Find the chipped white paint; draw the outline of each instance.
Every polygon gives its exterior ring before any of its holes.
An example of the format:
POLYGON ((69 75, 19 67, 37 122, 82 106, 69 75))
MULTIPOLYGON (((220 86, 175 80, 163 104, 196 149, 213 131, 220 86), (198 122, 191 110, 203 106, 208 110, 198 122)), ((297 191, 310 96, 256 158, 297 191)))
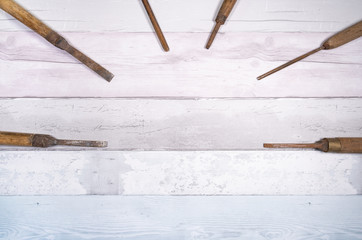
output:
POLYGON ((76 239, 139 240, 156 240, 177 239, 192 240, 199 239, 218 240, 222 239, 235 240, 245 239, 270 240, 338 239, 359 240, 362 234, 362 196, 339 196, 323 197, 319 196, 277 197, 266 197, 252 196, 248 197, 200 196, 175 197, 171 196, 153 196, 149 197, 141 196, 128 197, 112 196, 88 196, 42 197, 0 197, 0 212, 2 209, 0 231, 2 239, 14 239, 18 240, 37 239, 53 239, 72 240, 76 239))
MULTIPOLYGON (((332 0, 324 1, 306 0, 302 1, 296 0, 239 0, 227 23, 221 30, 226 32, 235 31, 283 31, 294 32, 299 31, 334 32, 361 19, 361 10, 362 5, 360 0, 332 0)), ((65 31, 138 32, 148 32, 152 31, 147 17, 140 0, 121 0, 117 1, 111 0, 49 0, 45 3, 41 0, 16 0, 21 4, 52 27, 59 31, 65 31)), ((150 0, 151 4, 163 30, 167 32, 209 32, 213 26, 213 20, 222 0, 150 0)), ((6 14, 0 11, 0 28, 10 32, 26 29, 6 14)))
MULTIPOLYGON (((1 130, 20 132, 33 132, 50 134, 58 138, 65 138, 99 140, 109 140, 109 149, 116 150, 136 149, 141 150, 231 150, 262 149, 263 142, 287 142, 316 141, 323 137, 357 137, 362 135, 362 99, 358 98, 344 99, 298 99, 286 98, 284 99, 203 99, 199 100, 159 99, 8 99, 0 100, 0 114, 2 121, 1 130)), ((0 149, 9 149, 4 146, 0 149)))
POLYGON ((2 239, 15 239, 19 240, 34 239, 53 239, 72 240, 76 239, 139 240, 182 239, 187 240, 204 239, 213 240, 226 239, 230 240, 251 239, 259 240, 290 239, 296 240, 315 239, 342 239, 357 240, 361 238, 362 226, 361 196, 334 196, 330 197, 312 196, 285 197, 266 197, 252 196, 248 197, 200 196, 175 197, 157 196, 146 197, 142 196, 127 197, 113 196, 88 196, 42 197, 0 197, 0 212, 2 209, 0 231, 2 239))
POLYGON ((361 178, 362 174, 362 156, 355 154, 327 154, 314 151, 238 151, 224 152, 220 151, 200 152, 156 152, 82 151, 1 151, 0 156, 0 195, 77 195, 81 194, 162 195, 199 195, 212 194, 220 195, 289 195, 293 194, 300 195, 306 194, 319 195, 324 194, 328 195, 337 194, 341 195, 362 194, 361 178))
POLYGON ((203 49, 221 0, 150 0, 171 48, 169 53, 162 52, 139 0, 104 1, 90 0, 65 1, 17 0, 24 6, 56 30, 61 32, 75 46, 117 75, 111 83, 107 83, 66 54, 52 46, 1 10, 0 13, 0 130, 51 134, 59 138, 109 140, 109 151, 83 151, 87 149, 52 148, 47 151, 1 147, 0 158, 0 194, 44 194, 48 195, 75 194, 178 194, 361 194, 361 155, 342 155, 300 151, 261 151, 263 142, 300 142, 315 141, 322 137, 360 137, 362 133, 362 72, 361 39, 334 50, 321 52, 262 81, 255 81, 256 76, 317 46, 333 33, 361 19, 362 0, 338 0, 321 1, 247 0, 239 1, 228 22, 221 30, 211 50, 203 49), (125 152, 124 149, 151 150, 178 150, 159 152, 125 152), (200 150, 235 150, 226 152, 200 152, 200 150), (89 97, 81 100, 73 97, 89 97))
POLYGON ((209 97, 360 97, 362 93, 361 77, 362 73, 362 56, 360 52, 362 45, 362 38, 337 49, 320 52, 300 62, 261 81, 257 81, 256 77, 269 70, 320 45, 331 33, 232 33, 225 35, 219 35, 210 51, 204 49, 208 34, 201 33, 193 34, 188 33, 168 34, 168 41, 172 51, 164 54, 153 34, 135 33, 66 33, 65 36, 76 46, 105 66, 116 75, 111 84, 105 81, 64 52, 54 47, 33 33, 4 33, 0 34, 0 96, 5 97, 209 97))

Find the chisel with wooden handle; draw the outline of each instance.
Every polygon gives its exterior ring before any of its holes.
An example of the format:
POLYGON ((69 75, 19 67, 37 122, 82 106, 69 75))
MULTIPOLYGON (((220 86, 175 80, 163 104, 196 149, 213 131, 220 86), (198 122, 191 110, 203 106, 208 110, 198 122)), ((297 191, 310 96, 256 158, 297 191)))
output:
POLYGON ((224 1, 221 7, 215 20, 216 23, 214 28, 210 36, 206 46, 206 49, 209 49, 211 46, 222 24, 223 25, 224 25, 232 10, 237 0, 224 0, 224 1))
POLYGON ((325 138, 313 143, 304 144, 296 143, 298 144, 269 143, 265 143, 264 146, 266 148, 310 148, 319 150, 324 152, 347 153, 362 153, 362 138, 325 138))
POLYGON ((0 131, 0 145, 16 146, 33 147, 38 147, 45 148, 58 145, 70 146, 87 147, 95 147, 102 148, 108 145, 106 141, 95 141, 73 140, 69 140, 57 139, 52 136, 43 134, 16 133, 12 132, 4 132, 0 131))
POLYGON ((359 22, 353 25, 334 35, 326 40, 320 47, 313 50, 284 64, 256 78, 260 80, 295 63, 311 55, 320 51, 321 50, 328 50, 336 48, 341 46, 358 38, 362 36, 362 21, 359 22))
POLYGON ((163 48, 166 52, 169 51, 169 47, 161 29, 156 18, 150 5, 148 1, 149 0, 142 0, 144 6, 148 15, 153 26, 157 36, 163 48))
POLYGON ((34 16, 13 0, 0 0, 0 8, 9 14, 40 35, 53 45, 67 52, 84 64, 99 75, 106 80, 110 82, 114 76, 114 75, 90 58, 69 44, 66 39, 45 24, 34 16))

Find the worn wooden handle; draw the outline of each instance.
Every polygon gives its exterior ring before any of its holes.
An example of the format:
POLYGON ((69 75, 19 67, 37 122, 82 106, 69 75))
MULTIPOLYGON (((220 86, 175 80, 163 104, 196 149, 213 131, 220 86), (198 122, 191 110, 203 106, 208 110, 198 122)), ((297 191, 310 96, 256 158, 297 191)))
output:
POLYGON ((143 3, 147 13, 153 26, 156 33, 163 48, 166 52, 169 51, 169 47, 161 29, 156 18, 152 9, 148 1, 149 0, 142 0, 143 3))
POLYGON ((322 45, 323 48, 328 50, 329 49, 333 49, 343 45, 358 38, 362 36, 362 21, 359 22, 353 25, 334 35, 325 41, 322 45))
POLYGON ((40 147, 44 148, 57 145, 58 140, 50 135, 40 134, 19 133, 11 132, 4 132, 0 131, 0 145, 20 146, 35 147, 40 147))
POLYGON ((329 152, 349 153, 362 153, 362 138, 328 138, 329 146, 329 152))
POLYGON ((0 6, 4 11, 8 13, 21 22, 39 34, 45 38, 52 30, 46 25, 41 21, 27 11, 21 6, 19 4, 12 0, 0 0, 0 6))
POLYGON ((22 146, 32 146, 32 141, 34 134, 18 133, 4 132, 0 132, 0 145, 22 146))
POLYGON ((108 81, 111 81, 114 76, 113 74, 96 62, 75 48, 70 45, 61 35, 54 31, 45 24, 30 13, 14 1, 12 0, 0 0, 0 8, 1 8, 34 31, 43 37, 49 42, 55 46, 69 53, 98 74, 102 77, 108 81))
POLYGON ((224 1, 221 7, 217 16, 216 21, 218 23, 223 24, 227 21, 226 20, 230 14, 237 0, 224 0, 224 1))

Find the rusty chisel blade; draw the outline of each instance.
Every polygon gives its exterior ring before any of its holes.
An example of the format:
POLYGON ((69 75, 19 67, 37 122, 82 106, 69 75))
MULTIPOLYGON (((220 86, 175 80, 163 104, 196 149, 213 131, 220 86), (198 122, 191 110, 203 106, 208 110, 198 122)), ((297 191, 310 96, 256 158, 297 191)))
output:
POLYGON ((74 47, 70 45, 68 45, 64 50, 66 51, 96 73, 109 82, 113 79, 114 75, 99 64, 90 58, 74 47))
POLYGON ((63 140, 57 140, 57 145, 73 146, 88 147, 94 147, 103 148, 108 146, 108 145, 107 141, 94 141, 76 140, 65 140, 61 139, 63 140))

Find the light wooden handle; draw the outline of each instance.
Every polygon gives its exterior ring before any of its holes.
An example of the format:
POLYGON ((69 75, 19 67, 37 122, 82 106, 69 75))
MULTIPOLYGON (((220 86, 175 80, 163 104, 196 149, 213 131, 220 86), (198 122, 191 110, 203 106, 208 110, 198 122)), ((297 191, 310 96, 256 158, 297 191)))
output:
POLYGON ((46 38, 48 34, 53 31, 50 28, 37 18, 31 14, 21 6, 19 4, 12 0, 0 0, 0 6, 4 11, 8 13, 21 22, 45 38, 46 38))
POLYGON ((362 153, 362 138, 328 138, 329 146, 329 152, 348 153, 362 153))
POLYGON ((19 133, 4 132, 0 132, 0 145, 22 146, 32 146, 32 140, 34 135, 33 134, 19 133))
POLYGON ((362 36, 362 21, 359 22, 334 35, 325 41, 322 45, 324 49, 331 49, 336 48, 356 39, 362 36))
POLYGON ((54 31, 45 24, 30 13, 14 1, 12 0, 0 0, 0 8, 1 8, 34 31, 40 35, 53 45, 67 52, 76 58, 95 72, 105 79, 110 82, 114 76, 113 74, 96 62, 75 48, 70 45, 61 35, 54 31))

